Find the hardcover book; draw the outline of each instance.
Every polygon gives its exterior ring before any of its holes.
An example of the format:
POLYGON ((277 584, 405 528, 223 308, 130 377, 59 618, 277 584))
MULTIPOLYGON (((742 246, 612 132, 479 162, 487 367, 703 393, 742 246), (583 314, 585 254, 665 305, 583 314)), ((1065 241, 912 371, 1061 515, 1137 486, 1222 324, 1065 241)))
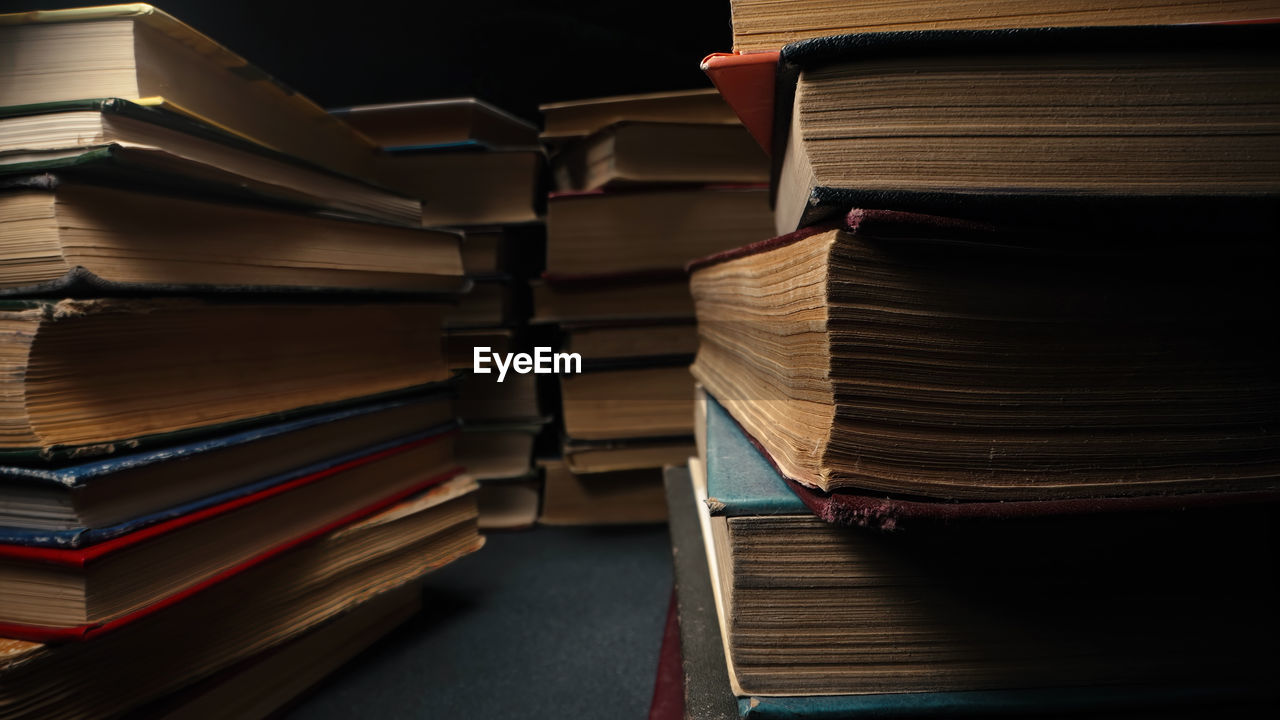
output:
POLYGON ((579 474, 681 465, 695 450, 692 436, 687 435, 678 435, 667 437, 625 438, 594 440, 565 439, 561 449, 563 461, 572 472, 579 474))
POLYGON ((662 486, 662 472, 660 468, 648 468, 614 472, 580 474, 572 472, 563 462, 555 459, 539 460, 544 476, 543 499, 538 522, 547 525, 608 525, 662 523, 667 518, 662 486))
POLYGON ((406 151, 480 149, 486 150, 515 147, 528 148, 538 146, 538 129, 533 125, 485 101, 471 97, 463 97, 357 106, 330 111, 336 116, 365 135, 386 151, 406 151))
POLYGON ((451 387, 443 386, 415 394, 366 401, 317 413, 306 413, 255 426, 139 452, 121 453, 104 459, 74 460, 60 467, 0 466, 0 542, 51 547, 80 547, 108 539, 338 465, 368 453, 369 449, 416 433, 445 430, 455 425, 451 387))
POLYGON ((378 177, 387 187, 422 200, 421 224, 428 227, 493 225, 537 222, 542 218, 545 192, 542 179, 545 158, 541 149, 511 149, 477 152, 385 152, 377 157, 378 177))
POLYGON ((529 301, 527 287, 524 283, 506 278, 487 278, 469 283, 467 291, 456 296, 445 309, 444 326, 449 332, 499 328, 506 326, 519 326, 529 314, 529 301))
POLYGON ((704 89, 675 91, 584 99, 544 104, 538 107, 543 115, 545 127, 541 135, 542 141, 554 147, 574 138, 581 138, 622 121, 663 123, 736 124, 737 120, 732 110, 713 89, 704 89))
POLYGON ((549 419, 543 419, 535 422, 517 423, 487 422, 483 423, 467 423, 463 432, 456 444, 457 461, 466 468, 468 475, 480 481, 499 480, 526 476, 532 469, 533 453, 535 441, 549 419))
POLYGON ((678 639, 683 717, 689 720, 733 720, 738 717, 738 703, 730 684, 707 559, 693 486, 688 467, 669 467, 664 470, 665 497, 669 512, 668 524, 671 538, 675 596, 679 635, 678 639))
POLYGON ((1265 225, 1238 234, 1184 224, 1178 232, 1132 237, 1061 230, 1028 232, 932 216, 870 210, 853 212, 841 223, 817 227, 707 258, 690 266, 701 339, 693 373, 765 450, 784 476, 815 491, 948 504, 1134 498, 1181 494, 1190 503, 1227 494, 1266 499, 1280 490, 1280 443, 1274 433, 1276 343, 1256 331, 1257 311, 1277 303, 1268 273, 1275 247, 1265 225))
POLYGON ((421 201, 326 170, 202 124, 161 107, 112 98, 0 107, 0 175, 28 175, 48 172, 88 177, 109 185, 124 184, 167 191, 177 188, 240 200, 249 199, 335 213, 392 224, 419 226, 421 219, 421 201))
POLYGON ((537 522, 541 506, 543 481, 538 471, 526 465, 526 472, 508 477, 490 477, 481 481, 477 497, 479 509, 478 526, 483 530, 513 530, 530 528, 537 522))
POLYGON ((0 106, 30 105, 110 96, 160 106, 260 144, 356 178, 372 178, 373 146, 369 140, 307 99, 204 35, 147 3, 0 14, 0 55, 7 59, 0 71, 0 106))
POLYGON ((372 514, 462 472, 453 463, 452 432, 409 436, 367 449, 353 457, 317 465, 245 495, 241 495, 155 523, 140 518, 136 528, 117 533, 108 527, 106 539, 78 548, 0 544, 0 635, 32 640, 86 640, 148 616, 329 531, 372 514))
POLYGON ((689 292, 688 278, 683 270, 628 272, 568 276, 545 274, 542 280, 531 284, 533 307, 532 323, 559 323, 687 320, 694 316, 693 302, 689 292))
POLYGON ((957 203, 1021 205, 1023 217, 1044 213, 1042 201, 1089 209, 1108 202, 1123 211, 1126 200, 1170 199, 1170 209, 1225 198, 1251 197, 1274 205, 1280 188, 1280 121, 1272 110, 1280 100, 1280 24, 1230 24, 867 33, 805 40, 782 49, 774 148, 777 233, 786 233, 870 200, 866 192, 886 198, 862 206, 924 211, 933 196, 955 197, 957 203))
POLYGON ((309 302, 150 300, 7 301, 0 305, 4 376, 0 383, 1 454, 8 461, 41 462, 66 451, 83 458, 133 448, 139 443, 178 442, 177 432, 210 432, 222 425, 439 382, 449 378, 440 343, 440 307, 429 303, 309 302))
POLYGON ((0 259, 6 270, 0 278, 0 295, 104 296, 108 295, 290 292, 441 294, 462 291, 466 286, 457 234, 339 220, 264 208, 64 181, 54 174, 0 180, 0 259))
POLYGON ((540 224, 523 224, 511 226, 473 226, 465 229, 462 247, 463 264, 468 276, 478 280, 486 279, 511 278, 523 279, 536 276, 542 271, 545 260, 545 227, 540 224))
POLYGON ((1278 631, 1268 608, 1277 586, 1268 540, 1275 514, 1267 507, 1189 516, 1174 513, 1122 518, 1094 517, 1083 535, 1077 521, 976 523, 964 529, 919 526, 896 534, 833 526, 810 514, 762 456, 735 429, 731 417, 710 398, 705 403, 706 463, 690 460, 730 682, 744 717, 790 717, 789 713, 836 717, 906 713, 1098 712, 1139 709, 1274 703, 1272 644, 1278 631), (1188 576, 1188 561, 1201 570, 1188 576))
POLYGON ((849 33, 954 29, 988 29, 1120 25, 1134 25, 1253 21, 1277 16, 1278 7, 1271 0, 1227 0, 1210 3, 1182 0, 1059 0, 1049 3, 1033 0, 958 0, 941 5, 927 0, 911 0, 889 4, 803 0, 778 3, 771 0, 730 0, 734 52, 753 54, 777 50, 784 45, 801 40, 849 33))
POLYGON ((694 384, 686 364, 661 366, 642 365, 612 369, 603 369, 561 376, 561 398, 565 433, 574 440, 596 440, 628 438, 688 436, 692 434, 692 409, 690 392, 694 384))
POLYGON ((766 182, 769 177, 769 160, 744 128, 738 125, 718 124, 688 124, 641 122, 629 120, 612 125, 566 147, 550 164, 555 190, 561 192, 576 192, 632 186, 675 184, 746 184, 766 182))
POLYGON ((618 322, 576 323, 561 324, 562 350, 577 353, 583 358, 584 366, 588 366, 641 358, 654 362, 660 362, 667 359, 692 358, 697 350, 697 329, 692 320, 647 321, 618 322))
POLYGON ((59 717, 71 720, 115 716, 202 679, 315 629, 381 594, 414 583, 425 574, 482 547, 484 541, 475 528, 475 482, 455 478, 364 519, 339 527, 162 610, 84 643, 37 643, 9 639, 0 644, 0 697, 6 698, 5 713, 16 720, 44 720, 55 706, 59 717))
POLYGON ((131 715, 139 720, 265 720, 277 716, 323 682, 329 676, 421 611, 423 589, 411 584, 381 594, 330 620, 292 640, 258 654, 178 692, 147 705, 131 715))
POLYGON ((653 189, 611 192, 554 194, 548 201, 546 273, 556 277, 680 269, 691 259, 754 241, 771 234, 772 222, 767 189, 759 185, 653 189))

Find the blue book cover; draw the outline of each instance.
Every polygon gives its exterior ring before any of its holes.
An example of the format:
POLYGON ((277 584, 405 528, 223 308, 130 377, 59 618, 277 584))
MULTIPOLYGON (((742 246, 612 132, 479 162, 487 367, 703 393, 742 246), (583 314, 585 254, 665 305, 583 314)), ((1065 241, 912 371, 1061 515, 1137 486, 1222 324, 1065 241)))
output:
POLYGON ((1274 695, 1255 688, 1222 687, 1115 686, 955 692, 793 697, 744 697, 738 699, 739 716, 747 720, 840 720, 851 718, 987 717, 1031 717, 1051 712, 1056 716, 1091 717, 1100 712, 1114 717, 1129 712, 1142 712, 1144 717, 1155 717, 1152 712, 1164 707, 1173 717, 1192 717, 1198 711, 1212 713, 1215 709, 1264 704, 1275 699, 1274 695))
POLYGON ((709 506, 713 515, 732 516, 757 515, 807 515, 811 513, 805 504, 792 492, 783 478, 748 438, 743 430, 729 414, 711 395, 706 394, 706 469, 709 506))
MULTIPOLYGON (((245 447, 261 441, 339 422, 413 406, 440 396, 434 394, 380 401, 187 443, 54 469, 7 466, 0 466, 0 484, 42 486, 69 492, 101 482, 110 483, 116 475, 141 467, 173 462, 216 451, 245 447)), ((54 530, 25 527, 0 526, 0 543, 53 548, 78 548, 104 541, 135 530, 256 492, 345 463, 360 457, 409 442, 451 431, 457 427, 457 420, 450 421, 417 431, 330 455, 318 454, 322 459, 264 477, 260 477, 213 494, 177 504, 104 527, 80 527, 54 530)))

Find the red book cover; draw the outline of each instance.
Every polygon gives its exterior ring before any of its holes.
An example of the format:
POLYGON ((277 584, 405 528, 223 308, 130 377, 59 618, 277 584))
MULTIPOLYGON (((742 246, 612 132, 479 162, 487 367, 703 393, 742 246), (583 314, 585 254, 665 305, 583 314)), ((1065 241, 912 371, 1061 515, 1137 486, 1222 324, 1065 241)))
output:
MULTIPOLYGON (((447 433, 416 440, 366 455, 266 489, 82 548, 49 548, 6 544, 0 545, 0 558, 77 568, 84 568, 123 550, 199 523, 207 521, 348 470, 394 456, 437 441, 454 433, 447 433)), ((370 516, 428 488, 449 480, 462 472, 462 467, 453 467, 383 497, 374 499, 359 509, 323 524, 247 558, 147 606, 108 621, 67 627, 53 627, 0 621, 0 636, 37 642, 58 641, 84 641, 147 616, 183 600, 259 564, 339 528, 370 516)))
POLYGON ((684 716, 684 678, 676 593, 673 589, 666 617, 654 690, 649 713, 649 720, 681 720, 684 716))
POLYGON ((739 117, 746 128, 766 152, 771 154, 773 132, 775 79, 779 53, 775 51, 742 54, 730 53, 714 53, 705 57, 700 66, 739 117))

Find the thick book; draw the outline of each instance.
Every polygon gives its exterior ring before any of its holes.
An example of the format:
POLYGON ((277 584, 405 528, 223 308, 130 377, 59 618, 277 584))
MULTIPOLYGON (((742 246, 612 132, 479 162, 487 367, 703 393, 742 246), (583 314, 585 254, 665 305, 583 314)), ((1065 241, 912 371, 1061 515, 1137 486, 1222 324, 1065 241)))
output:
POLYGON ((519 148, 529 148, 538 146, 538 127, 474 96, 368 105, 331 110, 333 114, 358 130, 386 151, 404 151, 519 148))
POLYGON ((949 199, 957 205, 1011 206, 999 212, 1033 218, 1055 206, 1095 211, 1105 203, 1125 212, 1129 201, 1165 200, 1170 208, 1248 197, 1274 206, 1280 193, 1280 121, 1272 110, 1280 99, 1280 24, 1265 24, 962 30, 867 33, 811 39, 787 45, 781 52, 774 148, 777 233, 787 233, 854 206, 937 212, 927 204, 949 199))
POLYGON ((765 450, 783 475, 814 490, 948 504, 1184 496, 1176 502, 1210 502, 1224 492, 1261 500, 1280 491, 1280 438, 1273 431, 1280 383, 1275 371, 1276 343, 1256 325, 1277 299, 1267 271, 1274 261, 1273 227, 1261 226, 1235 232, 1184 223, 1176 230, 1145 237, 1072 231, 1068 217, 1058 231, 1031 232, 933 216, 865 209, 842 220, 710 257, 691 266, 701 342, 692 372, 765 450))
POLYGON ((30 105, 110 96, 157 105, 265 146, 356 178, 372 178, 373 146, 368 139, 303 96, 203 34, 147 3, 0 14, 0 54, 7 59, 0 71, 0 106, 30 105))
POLYGON ((666 520, 666 508, 663 495, 661 468, 656 467, 623 471, 581 474, 573 472, 560 459, 541 459, 538 463, 543 473, 543 499, 538 520, 539 524, 564 526, 639 524, 660 523, 666 520))
POLYGON ((705 407, 706 462, 690 461, 730 683, 745 717, 786 717, 788 712, 833 717, 903 713, 1114 712, 1143 707, 1208 706, 1274 702, 1272 646, 1279 630, 1268 609, 1278 585, 1271 561, 1274 512, 1269 508, 1241 508, 1195 516, 1178 513, 1090 518, 1089 533, 1078 533, 1080 519, 989 522, 962 527, 916 526, 905 532, 886 533, 834 526, 813 516, 755 449, 733 430, 731 419, 709 399, 705 407), (1188 562, 1201 570, 1188 576, 1188 562))
POLYGON ((466 468, 468 475, 480 481, 523 477, 531 471, 535 441, 551 418, 542 418, 531 422, 505 422, 466 423, 456 446, 458 462, 466 468))
POLYGON ((330 620, 294 639, 269 649, 131 713, 136 720, 270 720, 297 704, 311 691, 322 685, 326 678, 419 613, 422 607, 422 588, 412 584, 385 592, 330 620))
POLYGON ((73 720, 119 716, 140 705, 208 677, 320 627, 382 594, 415 583, 424 575, 484 546, 475 526, 475 481, 456 479, 438 485, 378 513, 336 529, 156 613, 85 643, 36 643, 9 639, 0 645, 0 697, 5 698, 5 715, 16 720, 46 719, 54 707, 58 718, 73 720))
POLYGON ((597 440, 564 439, 561 449, 562 459, 572 472, 581 474, 680 465, 695 451, 693 436, 685 434, 666 437, 621 438, 597 440))
POLYGON ((0 413, 6 430, 0 437, 0 457, 7 462, 42 462, 64 453, 85 457, 131 449, 139 443, 178 442, 177 432, 207 432, 221 425, 441 382, 449 377, 440 342, 441 307, 427 303, 312 300, 268 303, 255 300, 106 299, 102 300, 6 301, 0 304, 0 328, 4 332, 0 413))
POLYGON ((738 124, 734 112, 712 88, 572 100, 545 104, 538 106, 544 117, 544 129, 541 134, 542 141, 554 147, 576 138, 582 138, 618 122, 629 121, 664 123, 738 124))
POLYGON ((531 323, 553 323, 660 321, 688 320, 694 316, 693 302, 689 292, 688 277, 682 269, 567 275, 545 273, 542 279, 531 284, 533 311, 531 323))
POLYGON ((623 121, 600 130, 566 147, 550 164, 555 192, 579 192, 609 188, 652 185, 745 184, 768 182, 769 176, 769 160, 743 126, 726 124, 690 124, 623 121))
POLYGON ((423 207, 419 200, 315 166, 198 122, 162 107, 115 98, 107 98, 0 107, 0 175, 28 175, 49 172, 86 177, 111 186, 124 184, 163 191, 183 189, 193 193, 285 205, 391 224, 419 226, 423 207))
POLYGON ((691 259, 748 243, 772 234, 772 214, 768 202, 768 189, 761 185, 723 185, 685 188, 653 188, 642 190, 552 194, 547 203, 546 273, 556 276, 569 276, 681 269, 691 259))
POLYGON ((567 323, 561 325, 561 350, 579 354, 583 359, 584 366, 619 361, 626 358, 644 358, 656 362, 666 358, 692 357, 697 351, 697 327, 689 318, 662 321, 632 321, 584 323, 567 323))
MULTIPOLYGON (((541 475, 535 468, 529 468, 523 474, 509 477, 494 477, 480 480, 478 495, 479 516, 478 525, 483 530, 514 530, 531 528, 537 521, 541 505, 543 483, 541 475)), ((468 477, 476 477, 469 472, 468 477)))
POLYGON ((783 4, 771 0, 730 0, 734 52, 749 54, 775 51, 787 44, 801 40, 849 33, 954 29, 989 29, 1121 25, 1134 25, 1256 21, 1276 16, 1278 6, 1270 0, 1227 0, 1209 3, 1184 0, 1059 0, 1049 4, 1039 0, 959 0, 940 5, 929 0, 913 0, 891 3, 825 2, 821 0, 792 0, 783 4))
POLYGON ((472 372, 461 375, 457 381, 458 392, 457 415, 468 425, 484 425, 496 423, 504 425, 540 424, 544 418, 538 396, 537 375, 532 373, 520 374, 510 372, 499 382, 500 374, 491 358, 480 367, 469 364, 472 372), (476 372, 479 368, 488 372, 476 372))
POLYGON ((30 177, 0 179, 0 260, 7 270, 0 280, 0 296, 56 295, 60 297, 155 294, 343 292, 348 293, 452 294, 466 288, 458 234, 347 221, 273 209, 80 183, 47 174, 30 177))
POLYGON ((544 212, 545 189, 543 181, 545 158, 542 149, 506 149, 476 152, 462 151, 442 152, 420 151, 381 152, 376 161, 379 179, 386 187, 422 200, 421 224, 428 227, 485 226, 539 222, 544 212))
POLYGON ((575 440, 597 440, 684 436, 692 435, 692 395, 693 381, 685 361, 676 364, 627 366, 614 368, 607 367, 561 376, 561 405, 565 434, 575 440))
POLYGON ((467 275, 477 280, 509 277, 522 279, 536 277, 542 270, 545 263, 545 225, 536 223, 504 226, 473 226, 465 229, 462 247, 463 265, 467 275))
POLYGON ((376 446, 334 464, 317 464, 303 474, 153 524, 147 523, 82 547, 38 547, 0 543, 0 635, 31 640, 86 640, 128 625, 211 587, 336 528, 372 514, 459 474, 462 469, 452 464, 452 432, 420 433, 376 446))
POLYGON ((470 282, 466 292, 457 295, 445 310, 444 325, 448 332, 482 329, 497 329, 522 325, 529 314, 530 299, 527 284, 505 277, 489 277, 470 282))
POLYGON ((446 429, 454 425, 451 387, 446 385, 415 394, 355 404, 138 452, 123 453, 103 459, 73 460, 59 467, 0 466, 0 543, 55 547, 81 547, 242 496, 354 459, 381 445, 415 433, 446 429))

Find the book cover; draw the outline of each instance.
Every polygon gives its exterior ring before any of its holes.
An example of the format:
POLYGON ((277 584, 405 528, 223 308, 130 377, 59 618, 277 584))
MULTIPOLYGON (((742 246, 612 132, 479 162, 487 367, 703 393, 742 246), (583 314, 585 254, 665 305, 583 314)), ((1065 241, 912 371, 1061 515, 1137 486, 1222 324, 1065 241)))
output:
POLYGON ((37 449, 0 450, 0 462, 43 467, 69 463, 88 458, 110 456, 125 450, 147 450, 182 444, 210 436, 233 433, 274 424, 288 422, 309 415, 349 408, 360 403, 380 401, 418 393, 432 392, 453 382, 449 380, 375 394, 363 397, 304 407, 211 425, 125 439, 109 445, 61 446, 44 451, 37 449))
POLYGON ((737 699, 731 690, 703 540, 695 505, 696 500, 688 468, 672 467, 665 470, 664 477, 675 579, 676 611, 678 621, 684 717, 690 720, 730 720, 737 717, 737 699))
MULTIPOLYGON (((187 516, 280 487, 296 487, 332 473, 335 468, 349 468, 366 462, 379 453, 455 431, 459 424, 455 421, 415 433, 333 456, 278 474, 263 478, 204 497, 149 513, 109 526, 52 530, 0 526, 0 558, 15 547, 66 549, 88 548, 148 527, 187 516)), ((185 459, 203 453, 237 447, 275 436, 408 404, 401 400, 339 411, 145 452, 53 469, 0 466, 0 482, 19 484, 51 484, 70 489, 111 482, 114 474, 123 470, 185 459)))
POLYGON ((779 52, 740 53, 713 53, 702 60, 701 68, 755 139, 767 153, 772 154, 772 148, 776 79, 779 52))
MULTIPOLYGON (((445 433, 418 438, 380 449, 306 475, 176 517, 129 531, 86 547, 74 548, 35 547, 24 545, 0 544, 0 558, 24 562, 83 568, 139 544, 257 503, 345 471, 410 451, 449 436, 445 433)), ((0 636, 36 642, 88 640, 153 614, 336 529, 372 515, 422 491, 445 482, 462 473, 462 467, 452 467, 381 498, 372 499, 361 508, 309 530, 221 570, 158 601, 108 621, 67 627, 51 627, 0 621, 0 636)))
POLYGON ((335 109, 330 112, 358 130, 389 152, 412 151, 462 151, 537 147, 539 130, 536 126, 498 107, 474 97, 461 97, 427 100, 374 104, 335 109))
POLYGON ((665 621, 654 688, 649 711, 649 720, 681 720, 685 717, 683 697, 684 688, 676 595, 673 589, 665 621))

